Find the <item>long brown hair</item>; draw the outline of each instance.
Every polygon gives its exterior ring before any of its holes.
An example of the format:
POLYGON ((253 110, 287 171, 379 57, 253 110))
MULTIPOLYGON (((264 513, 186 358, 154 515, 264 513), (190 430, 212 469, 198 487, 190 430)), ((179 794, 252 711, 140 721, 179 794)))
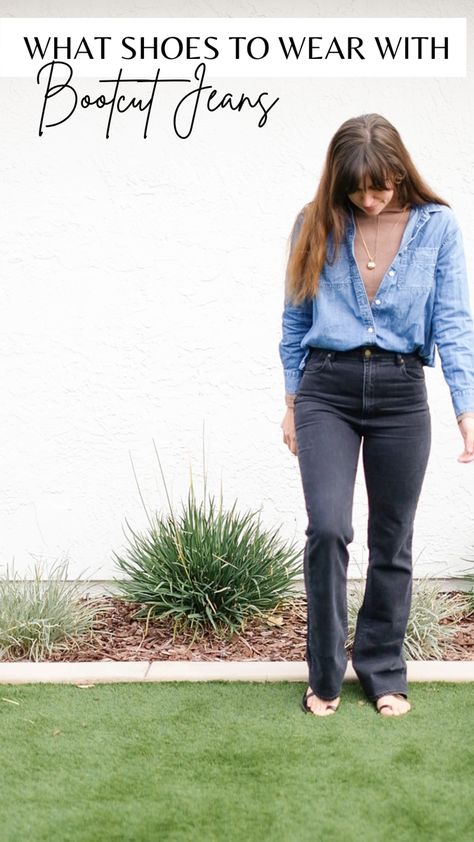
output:
MULTIPOLYGON (((418 172, 397 130, 387 119, 375 112, 346 120, 335 133, 329 145, 321 178, 314 199, 304 206, 303 220, 289 257, 286 275, 286 293, 296 305, 317 294, 319 283, 319 277, 326 260, 332 263, 337 255, 350 215, 350 201, 347 195, 354 192, 369 178, 374 188, 384 190, 390 185, 394 186, 401 204, 414 206, 434 202, 451 207, 446 201, 434 194, 418 172), (332 239, 332 255, 328 255, 327 241, 330 234, 332 239)), ((291 234, 293 240, 298 215, 291 234)))

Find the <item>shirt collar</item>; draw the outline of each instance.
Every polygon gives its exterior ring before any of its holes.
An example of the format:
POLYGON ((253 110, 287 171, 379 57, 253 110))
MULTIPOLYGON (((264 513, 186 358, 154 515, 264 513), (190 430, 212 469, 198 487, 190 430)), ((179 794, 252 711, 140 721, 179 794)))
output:
MULTIPOLYGON (((439 211, 444 207, 438 203, 432 202, 421 205, 415 205, 411 207, 409 216, 399 248, 399 253, 404 250, 416 235, 420 227, 426 223, 431 213, 439 211)), ((352 223, 351 230, 348 234, 350 238, 354 233, 356 224, 355 219, 355 215, 352 207, 349 206, 352 223)))

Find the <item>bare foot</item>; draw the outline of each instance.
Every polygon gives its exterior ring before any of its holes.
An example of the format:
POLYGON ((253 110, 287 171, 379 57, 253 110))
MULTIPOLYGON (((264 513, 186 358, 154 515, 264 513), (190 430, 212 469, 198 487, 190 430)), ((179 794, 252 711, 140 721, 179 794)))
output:
POLYGON ((376 703, 377 709, 381 715, 389 716, 400 715, 406 713, 411 709, 411 705, 405 697, 401 694, 388 694, 377 698, 376 703), (390 705, 390 707, 381 707, 385 705, 390 705))
POLYGON ((340 700, 339 696, 332 700, 325 700, 321 699, 315 694, 313 695, 313 692, 309 686, 306 692, 307 705, 315 715, 322 716, 335 713, 335 711, 327 706, 331 705, 337 708, 339 704, 340 700), (308 698, 310 691, 312 694, 308 698))

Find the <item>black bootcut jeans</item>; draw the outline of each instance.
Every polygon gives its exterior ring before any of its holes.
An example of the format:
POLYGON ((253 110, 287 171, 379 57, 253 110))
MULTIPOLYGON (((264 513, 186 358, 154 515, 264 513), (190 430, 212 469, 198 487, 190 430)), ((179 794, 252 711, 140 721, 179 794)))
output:
POLYGON ((355 481, 361 442, 363 438, 363 465, 368 498, 368 568, 364 599, 358 614, 351 662, 367 697, 372 701, 388 693, 401 693, 407 696, 407 671, 403 648, 412 595, 412 540, 415 514, 429 456, 431 443, 431 424, 423 363, 418 355, 385 351, 375 346, 362 346, 347 352, 317 348, 311 349, 295 400, 295 422, 298 460, 308 517, 304 555, 304 576, 307 599, 307 632, 306 659, 309 669, 309 685, 321 699, 331 700, 339 696, 348 661, 345 645, 347 638, 347 571, 349 556, 347 545, 353 541, 352 511, 355 481))

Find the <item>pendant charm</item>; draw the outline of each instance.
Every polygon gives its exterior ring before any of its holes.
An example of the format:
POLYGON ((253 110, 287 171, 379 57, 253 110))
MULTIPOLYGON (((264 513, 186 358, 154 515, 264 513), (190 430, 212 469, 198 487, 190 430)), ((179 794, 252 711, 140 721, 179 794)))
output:
POLYGON ((367 263, 367 268, 370 269, 374 269, 375 267, 375 263, 373 260, 369 260, 367 263))

